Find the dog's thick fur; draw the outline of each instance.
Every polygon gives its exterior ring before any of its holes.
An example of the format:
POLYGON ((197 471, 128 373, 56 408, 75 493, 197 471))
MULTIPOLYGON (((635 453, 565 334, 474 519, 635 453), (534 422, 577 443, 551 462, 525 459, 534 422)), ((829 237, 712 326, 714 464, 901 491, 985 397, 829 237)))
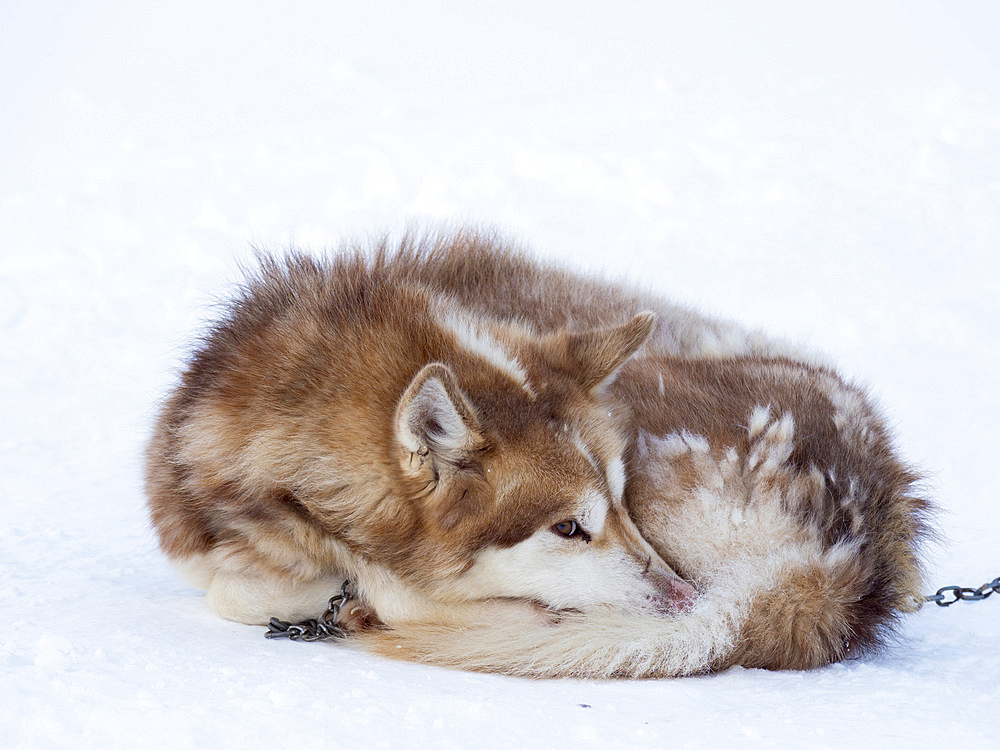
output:
POLYGON ((537 263, 489 235, 466 232, 317 261, 295 255, 282 262, 266 260, 226 319, 212 331, 165 408, 149 450, 147 475, 152 515, 166 552, 203 587, 219 614, 246 622, 317 615, 344 576, 356 580, 361 601, 346 621, 361 643, 388 655, 465 668, 537 676, 672 676, 728 667, 807 668, 874 651, 921 592, 918 552, 928 505, 914 493, 915 474, 897 458, 881 418, 862 389, 844 381, 817 357, 631 289, 537 263), (571 538, 557 534, 567 520, 580 524, 571 538), (695 594, 673 571, 695 584, 695 594))

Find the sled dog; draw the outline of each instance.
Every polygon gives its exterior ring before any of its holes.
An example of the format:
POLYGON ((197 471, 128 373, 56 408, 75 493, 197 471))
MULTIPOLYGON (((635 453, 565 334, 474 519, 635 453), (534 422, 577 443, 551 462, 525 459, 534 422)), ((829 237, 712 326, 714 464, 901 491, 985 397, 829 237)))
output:
POLYGON ((921 591, 919 552, 929 505, 915 490, 917 475, 898 458, 883 420, 863 389, 846 381, 817 356, 633 288, 539 263, 492 234, 459 232, 342 252, 322 261, 299 255, 261 260, 261 266, 194 356, 163 409, 147 453, 148 504, 163 548, 221 616, 248 623, 318 616, 346 577, 358 591, 342 620, 356 642, 390 656, 461 668, 533 676, 674 676, 739 665, 777 669, 813 667, 878 650, 921 591))

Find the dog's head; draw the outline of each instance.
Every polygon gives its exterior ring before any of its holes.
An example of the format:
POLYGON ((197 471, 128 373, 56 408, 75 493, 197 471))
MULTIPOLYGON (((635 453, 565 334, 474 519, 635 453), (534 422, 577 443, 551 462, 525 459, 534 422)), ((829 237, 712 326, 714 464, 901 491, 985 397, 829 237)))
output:
POLYGON ((438 599, 452 601, 512 598, 529 600, 556 610, 610 607, 633 612, 675 612, 690 606, 696 595, 692 587, 677 577, 640 534, 622 502, 625 482, 623 412, 605 393, 606 386, 651 333, 654 316, 643 313, 621 327, 572 333, 563 332, 518 345, 516 363, 496 378, 497 351, 492 351, 493 365, 455 356, 456 369, 441 363, 428 364, 416 374, 397 406, 394 426, 401 472, 424 519, 426 543, 459 564, 424 571, 423 577, 438 599))

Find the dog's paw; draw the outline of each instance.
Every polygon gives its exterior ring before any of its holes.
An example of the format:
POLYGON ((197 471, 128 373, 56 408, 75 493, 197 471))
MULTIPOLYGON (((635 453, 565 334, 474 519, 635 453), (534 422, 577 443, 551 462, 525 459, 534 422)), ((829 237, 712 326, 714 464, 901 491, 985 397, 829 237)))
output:
POLYGON ((341 607, 336 620, 337 625, 350 632, 355 632, 377 627, 382 624, 374 610, 364 603, 357 600, 349 600, 341 607))

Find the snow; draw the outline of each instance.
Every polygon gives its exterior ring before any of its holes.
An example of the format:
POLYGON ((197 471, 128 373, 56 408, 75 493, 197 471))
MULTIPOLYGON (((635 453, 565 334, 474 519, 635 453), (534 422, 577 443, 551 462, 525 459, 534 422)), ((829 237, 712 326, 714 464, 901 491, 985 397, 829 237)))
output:
POLYGON ((737 669, 709 677, 637 682, 529 681, 391 662, 336 645, 266 642, 260 629, 217 620, 163 559, 145 517, 140 456, 158 400, 171 384, 193 338, 237 279, 252 245, 324 247, 417 223, 472 221, 498 225, 549 257, 647 283, 675 298, 823 349, 850 375, 870 384, 895 425, 903 453, 927 472, 944 542, 930 549, 931 582, 975 586, 1000 574, 994 426, 1000 421, 1000 67, 998 6, 985 2, 771 3, 560 3, 292 3, 272 8, 241 3, 13 2, 4 4, 0 33, 0 451, 5 521, 0 527, 0 746, 14 748, 353 745, 368 747, 855 747, 877 742, 916 747, 997 747, 989 721, 1000 699, 1000 601, 927 608, 908 619, 900 643, 883 656, 799 674, 737 669))

